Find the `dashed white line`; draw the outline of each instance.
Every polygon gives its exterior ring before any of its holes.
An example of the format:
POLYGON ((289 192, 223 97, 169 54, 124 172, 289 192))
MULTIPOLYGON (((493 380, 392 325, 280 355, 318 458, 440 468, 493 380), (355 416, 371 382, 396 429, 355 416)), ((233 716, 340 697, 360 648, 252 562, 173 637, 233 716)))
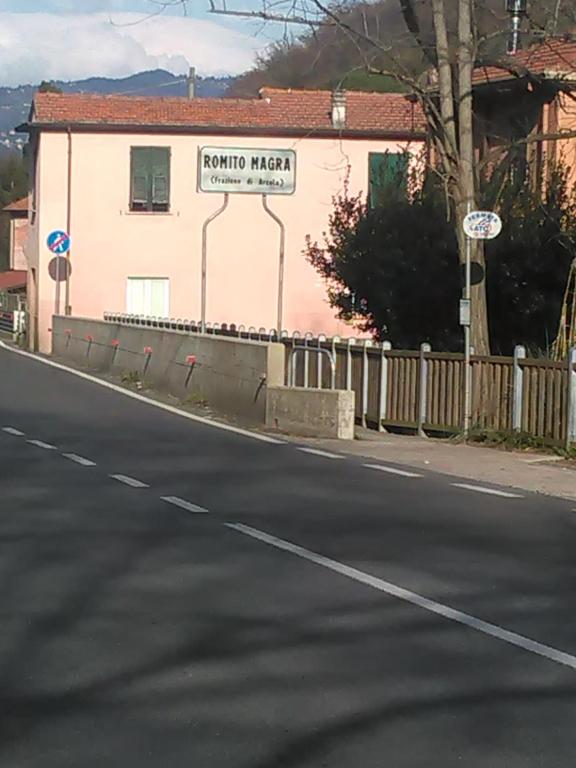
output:
POLYGON ((67 459, 82 466, 87 467, 93 467, 97 466, 96 463, 88 459, 78 455, 69 453, 63 453, 62 456, 67 459))
POLYGON ((452 483, 451 485, 454 487, 477 492, 485 494, 497 496, 505 498, 523 498, 523 496, 518 494, 503 491, 485 487, 461 483, 452 483))
POLYGON ((299 557, 355 581, 454 622, 517 647, 554 662, 576 670, 576 657, 567 653, 543 644, 435 601, 359 570, 253 528, 240 524, 227 523, 225 527, 299 557))
POLYGON ((2 431, 13 436, 17 436, 21 437, 25 436, 25 433, 15 428, 11 427, 4 427, 3 426, 2 431))
POLYGON ((57 450, 56 446, 46 443, 40 440, 28 440, 27 442, 31 445, 47 450, 57 450))
POLYGON ((134 478, 125 475, 117 474, 113 474, 109 477, 117 481, 133 488, 142 489, 149 488, 150 486, 134 478))
POLYGON ((204 508, 191 503, 178 497, 174 497, 161 497, 162 500, 168 503, 183 509, 187 511, 195 513, 207 514, 210 512, 204 508))
POLYGON ((330 459, 334 459, 339 460, 344 459, 344 456, 317 449, 300 447, 302 448, 298 448, 299 451, 312 455, 330 459))
POLYGON ((366 468, 376 470, 387 473, 405 477, 410 478, 420 478, 423 476, 420 474, 387 466, 375 464, 364 464, 363 466, 366 468))

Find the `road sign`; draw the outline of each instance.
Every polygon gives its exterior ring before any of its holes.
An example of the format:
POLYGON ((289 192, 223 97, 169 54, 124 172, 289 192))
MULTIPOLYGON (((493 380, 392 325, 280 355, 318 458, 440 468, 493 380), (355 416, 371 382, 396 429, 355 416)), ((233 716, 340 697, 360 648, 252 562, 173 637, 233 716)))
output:
POLYGON ((57 255, 62 255, 67 253, 70 249, 70 237, 66 232, 59 230, 55 230, 47 237, 47 246, 51 252, 57 255))
POLYGON ((69 277, 71 273, 71 267, 70 260, 63 256, 55 256, 50 261, 48 265, 48 271, 51 279, 57 282, 65 282, 69 277))
POLYGON ((471 303, 469 299, 460 299, 460 325, 464 327, 469 327, 471 324, 471 303))
POLYGON ((199 153, 198 187, 201 192, 258 194, 277 195, 291 195, 295 192, 296 170, 296 154, 294 150, 217 147, 201 147, 199 153))
POLYGON ((502 222, 498 214, 488 211, 475 211, 468 214, 465 218, 463 224, 465 234, 471 239, 482 240, 490 240, 498 237, 502 229, 502 222))

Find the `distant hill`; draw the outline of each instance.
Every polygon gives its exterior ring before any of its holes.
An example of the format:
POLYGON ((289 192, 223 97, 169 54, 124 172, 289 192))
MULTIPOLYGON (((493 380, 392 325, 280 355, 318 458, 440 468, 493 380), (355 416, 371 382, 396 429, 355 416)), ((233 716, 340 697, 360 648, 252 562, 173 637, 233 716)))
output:
MULTIPOLYGON (((186 78, 160 69, 151 71, 138 73, 129 77, 118 79, 96 77, 80 81, 62 82, 54 82, 62 91, 71 93, 80 92, 89 93, 176 97, 187 95, 187 87, 186 78)), ((26 136, 15 134, 15 128, 27 120, 31 104, 37 85, 23 85, 16 87, 0 87, 0 151, 19 149, 26 141, 26 136)), ((212 77, 197 77, 197 96, 202 97, 221 97, 226 95, 235 78, 229 77, 216 78, 212 77)))

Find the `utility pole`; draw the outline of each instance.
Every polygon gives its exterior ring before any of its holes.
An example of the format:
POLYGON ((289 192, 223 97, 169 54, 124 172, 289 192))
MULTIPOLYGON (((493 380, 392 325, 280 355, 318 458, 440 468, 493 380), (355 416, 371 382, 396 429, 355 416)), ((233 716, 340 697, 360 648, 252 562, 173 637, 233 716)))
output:
POLYGON ((190 67, 189 71, 189 75, 187 79, 188 89, 188 99, 193 100, 196 95, 196 72, 195 67, 190 67))

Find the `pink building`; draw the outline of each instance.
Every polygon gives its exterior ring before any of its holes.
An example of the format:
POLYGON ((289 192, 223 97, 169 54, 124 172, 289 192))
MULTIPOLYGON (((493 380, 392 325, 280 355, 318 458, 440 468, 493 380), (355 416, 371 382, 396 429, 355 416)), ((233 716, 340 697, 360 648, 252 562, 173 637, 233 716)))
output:
MULTIPOLYGON (((220 164, 229 176, 213 174, 200 184, 202 149, 208 147, 224 157, 245 155, 255 168, 266 167, 267 205, 285 226, 286 238, 282 316, 284 329, 350 335, 350 328, 337 319, 327 300, 325 286, 303 255, 306 237, 321 238, 332 209, 332 197, 342 191, 347 176, 351 193, 377 194, 379 184, 390 183, 390 172, 403 167, 425 144, 425 126, 419 107, 402 95, 263 89, 258 100, 162 99, 37 93, 27 127, 35 155, 28 246, 31 345, 49 352, 51 319, 58 306, 53 257, 46 244, 50 231, 65 230, 71 235, 69 282, 60 284, 60 312, 98 318, 108 311, 200 320, 202 308, 202 234, 205 221, 222 206, 225 197, 217 184, 233 182, 239 168, 220 164), (273 194, 290 175, 295 187, 291 194, 273 194), (208 184, 215 192, 199 191, 208 184)), ((278 322, 280 225, 264 208, 261 194, 231 194, 226 210, 210 224, 206 241, 206 321, 275 328, 278 322)))
POLYGON ((26 249, 29 229, 28 222, 28 213, 29 201, 27 197, 7 205, 3 210, 9 218, 9 259, 8 270, 0 273, 0 291, 12 293, 24 293, 26 289, 28 265, 26 249))

